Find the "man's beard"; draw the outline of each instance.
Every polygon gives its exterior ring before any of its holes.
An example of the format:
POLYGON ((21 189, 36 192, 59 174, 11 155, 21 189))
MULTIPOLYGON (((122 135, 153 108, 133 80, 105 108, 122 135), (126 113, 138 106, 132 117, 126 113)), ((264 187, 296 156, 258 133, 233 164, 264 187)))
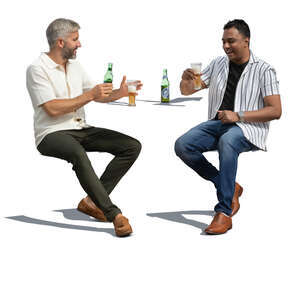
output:
POLYGON ((62 55, 63 59, 67 59, 65 60, 71 59, 75 59, 76 57, 76 53, 74 53, 74 50, 78 49, 76 48, 78 47, 74 48, 67 48, 65 45, 64 48, 62 50, 62 55))

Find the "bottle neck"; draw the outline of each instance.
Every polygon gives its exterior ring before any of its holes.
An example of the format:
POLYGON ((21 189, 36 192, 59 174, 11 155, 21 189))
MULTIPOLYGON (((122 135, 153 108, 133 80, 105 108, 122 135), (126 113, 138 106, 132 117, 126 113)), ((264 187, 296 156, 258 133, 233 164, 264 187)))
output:
POLYGON ((109 63, 108 66, 108 71, 112 71, 112 63, 109 63))

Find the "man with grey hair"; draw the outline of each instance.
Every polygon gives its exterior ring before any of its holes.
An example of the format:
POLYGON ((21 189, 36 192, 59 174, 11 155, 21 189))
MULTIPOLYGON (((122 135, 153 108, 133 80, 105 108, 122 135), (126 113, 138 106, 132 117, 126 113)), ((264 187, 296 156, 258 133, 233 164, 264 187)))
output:
MULTIPOLYGON (((87 196, 81 200, 78 206, 79 210, 102 221, 109 221, 113 222, 115 230, 117 236, 126 236, 132 233, 132 229, 127 219, 118 207, 112 203, 109 195, 116 185, 129 169, 137 158, 141 149, 141 143, 133 138, 118 132, 102 128, 98 128, 88 125, 85 120, 84 106, 92 101, 106 103, 128 96, 128 88, 126 84, 126 79, 124 75, 119 89, 112 90, 112 83, 94 84, 87 75, 79 63, 75 61, 77 50, 81 45, 78 31, 80 27, 76 22, 66 19, 56 19, 48 27, 46 33, 50 49, 48 53, 42 53, 39 58, 30 65, 27 70, 27 88, 31 98, 34 111, 34 126, 36 145, 39 152, 43 155, 63 159, 71 163, 78 179, 87 196), (115 156, 99 179, 96 174, 87 155, 88 151, 107 152, 115 156)), ((138 90, 143 85, 139 81, 138 90)))

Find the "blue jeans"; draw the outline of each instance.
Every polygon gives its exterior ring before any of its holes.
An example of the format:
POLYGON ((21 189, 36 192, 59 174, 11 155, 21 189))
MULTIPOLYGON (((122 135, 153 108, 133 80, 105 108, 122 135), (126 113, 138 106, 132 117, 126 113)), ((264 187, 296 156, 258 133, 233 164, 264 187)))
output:
POLYGON ((234 193, 238 158, 239 154, 243 152, 258 150, 258 148, 246 139, 241 129, 235 123, 223 124, 218 120, 211 120, 202 123, 191 129, 177 140, 175 144, 175 152, 181 159, 185 163, 202 177, 214 183, 217 191, 217 195, 219 202, 215 207, 215 212, 223 212, 228 215, 232 213, 231 204, 234 193), (204 152, 217 150, 219 154, 219 170, 206 160, 202 152, 204 152))

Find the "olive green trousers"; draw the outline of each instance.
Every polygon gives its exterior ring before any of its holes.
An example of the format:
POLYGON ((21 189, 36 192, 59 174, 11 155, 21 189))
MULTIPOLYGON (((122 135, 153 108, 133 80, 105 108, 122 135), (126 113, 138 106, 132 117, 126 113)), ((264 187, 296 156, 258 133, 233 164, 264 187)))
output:
POLYGON ((42 155, 59 158, 67 161, 72 164, 77 177, 83 189, 91 199, 103 212, 109 221, 113 221, 116 215, 122 211, 115 205, 112 202, 109 195, 120 180, 130 168, 137 158, 141 150, 141 145, 139 141, 131 137, 115 131, 102 128, 90 127, 79 130, 63 130, 48 134, 44 138, 37 148, 42 155), (88 157, 86 152, 108 152, 114 156, 99 179, 94 170, 88 157))

